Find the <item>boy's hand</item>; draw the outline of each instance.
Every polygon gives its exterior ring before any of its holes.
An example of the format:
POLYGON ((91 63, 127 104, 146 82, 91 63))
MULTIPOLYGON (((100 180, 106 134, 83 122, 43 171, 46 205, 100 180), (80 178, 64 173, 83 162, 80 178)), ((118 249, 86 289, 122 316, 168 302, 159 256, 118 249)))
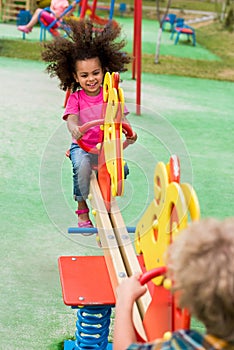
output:
POLYGON ((122 281, 117 288, 116 292, 117 294, 117 298, 121 299, 121 300, 124 304, 126 303, 130 305, 146 292, 147 289, 146 286, 142 286, 139 281, 140 273, 138 273, 122 281))
POLYGON ((127 135, 126 140, 128 144, 133 144, 137 139, 137 135, 134 131, 133 134, 131 137, 128 137, 127 135))

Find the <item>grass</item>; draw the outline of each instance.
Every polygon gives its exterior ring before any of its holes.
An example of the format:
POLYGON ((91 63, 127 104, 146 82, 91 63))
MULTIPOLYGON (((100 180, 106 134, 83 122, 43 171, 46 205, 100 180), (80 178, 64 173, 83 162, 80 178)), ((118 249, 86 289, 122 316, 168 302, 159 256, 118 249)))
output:
MULTIPOLYGON (((192 10, 206 11, 211 12, 216 11, 216 8, 215 3, 208 0, 204 1, 198 0, 173 0, 171 5, 171 9, 192 10)), ((144 7, 156 7, 156 1, 154 0, 143 0, 142 3, 144 7)), ((133 7, 134 3, 134 0, 126 0, 122 1, 124 2, 128 5, 133 7)), ((167 0, 161 0, 160 3, 160 7, 162 8, 166 7, 167 3, 167 0)), ((122 2, 120 1, 116 1, 116 3, 122 2)))
MULTIPOLYGON (((231 49, 232 47, 234 33, 223 30, 218 22, 213 23, 196 29, 198 45, 200 45, 219 57, 220 60, 209 61, 205 60, 197 60, 188 58, 162 55, 160 57, 160 64, 154 64, 154 54, 143 54, 142 61, 142 71, 157 74, 165 74, 201 78, 230 81, 234 81, 234 56, 231 49)), ((11 57, 34 60, 41 60, 42 45, 38 42, 34 42, 18 40, 0 40, 0 55, 4 57, 11 57)), ((181 47, 187 44, 185 43, 181 44, 181 47)))
POLYGON ((214 23, 210 25, 196 29, 197 36, 200 45, 219 57, 220 60, 209 61, 203 60, 197 60, 186 58, 182 58, 170 56, 160 56, 160 65, 152 64, 154 57, 153 55, 143 55, 143 71, 145 72, 157 74, 170 74, 182 76, 201 78, 230 81, 234 81, 234 56, 232 50, 231 50, 234 34, 222 29, 219 23, 214 23))
POLYGON ((5 57, 10 57, 23 59, 36 60, 41 60, 41 54, 42 48, 40 43, 38 42, 34 42, 18 40, 7 40, 1 39, 0 42, 0 56, 5 57))

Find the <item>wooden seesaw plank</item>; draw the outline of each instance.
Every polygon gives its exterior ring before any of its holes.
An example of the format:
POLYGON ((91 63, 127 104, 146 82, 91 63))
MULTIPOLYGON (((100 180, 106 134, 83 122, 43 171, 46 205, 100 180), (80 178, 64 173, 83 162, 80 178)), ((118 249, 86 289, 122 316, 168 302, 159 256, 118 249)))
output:
MULTIPOLYGON (((128 276, 128 272, 126 268, 120 251, 118 245, 115 234, 110 217, 106 209, 96 177, 94 170, 91 175, 90 182, 90 192, 89 199, 92 207, 93 213, 95 216, 96 224, 100 238, 105 259, 113 290, 115 294, 116 286, 121 283, 123 279, 128 276)), ((133 317, 135 326, 138 333, 142 339, 147 340, 143 325, 141 315, 138 308, 135 303, 133 311, 133 317)), ((141 271, 140 265, 135 265, 132 271, 141 271)), ((133 255, 135 256, 135 251, 133 255)))
MULTIPOLYGON (((111 210, 110 214, 111 218, 112 226, 114 230, 117 242, 118 242, 119 248, 128 276, 130 276, 138 272, 142 272, 141 268, 134 249, 131 239, 127 230, 124 222, 119 208, 117 202, 115 198, 113 198, 111 204, 111 210)), ((148 307, 152 299, 149 290, 139 299, 137 303, 142 320, 148 307)))

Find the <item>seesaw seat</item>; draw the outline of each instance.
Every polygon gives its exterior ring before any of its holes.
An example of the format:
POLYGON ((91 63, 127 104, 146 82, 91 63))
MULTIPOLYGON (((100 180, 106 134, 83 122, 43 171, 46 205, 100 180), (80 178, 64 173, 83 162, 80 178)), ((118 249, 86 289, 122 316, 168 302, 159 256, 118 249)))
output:
MULTIPOLYGON (((110 278, 104 256, 61 256, 58 260, 61 284, 64 303, 69 306, 74 307, 86 305, 115 305, 115 296, 112 287, 110 278)), ((143 272, 145 271, 142 256, 138 256, 138 260, 143 272)))

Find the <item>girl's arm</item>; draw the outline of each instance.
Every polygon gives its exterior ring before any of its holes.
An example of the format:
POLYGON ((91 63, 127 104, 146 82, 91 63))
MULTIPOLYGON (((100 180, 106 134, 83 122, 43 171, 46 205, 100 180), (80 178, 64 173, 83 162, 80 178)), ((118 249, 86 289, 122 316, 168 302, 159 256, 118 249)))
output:
POLYGON ((77 115, 70 114, 67 118, 67 126, 69 131, 74 139, 79 140, 83 135, 80 131, 78 124, 78 117, 77 115))
POLYGON ((130 277, 125 280, 118 286, 117 291, 116 311, 115 315, 114 332, 113 350, 123 350, 127 349, 129 345, 137 341, 132 316, 134 302, 141 296, 146 292, 146 287, 141 285, 139 281, 139 274, 130 277))

